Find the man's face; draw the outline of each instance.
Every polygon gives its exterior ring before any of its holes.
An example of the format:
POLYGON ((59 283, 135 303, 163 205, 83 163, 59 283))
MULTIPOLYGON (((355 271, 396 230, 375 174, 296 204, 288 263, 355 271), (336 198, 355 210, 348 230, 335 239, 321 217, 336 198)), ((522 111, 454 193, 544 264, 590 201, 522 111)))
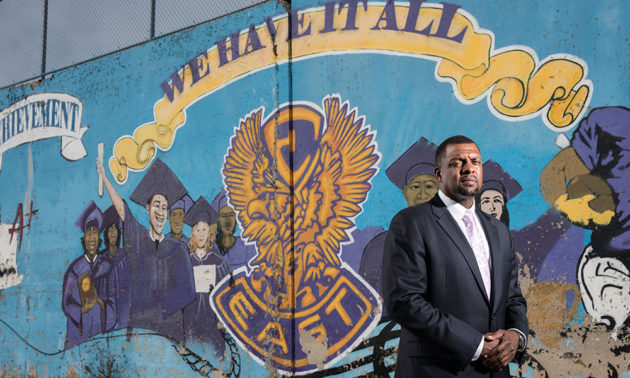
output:
POLYGON ((108 227, 107 232, 107 236, 109 244, 110 245, 116 245, 116 244, 118 237, 118 231, 115 225, 113 224, 108 227))
POLYGON ((503 194, 495 190, 486 190, 481 194, 480 198, 480 202, 479 206, 482 211, 494 217, 498 220, 500 220, 503 211, 504 203, 504 199, 503 194))
POLYGON ((93 256, 96 255, 98 246, 99 238, 99 231, 96 227, 92 226, 85 231, 84 236, 84 241, 85 247, 89 256, 93 256))
POLYGON ((233 235, 236 225, 236 219, 234 210, 230 206, 226 205, 219 210, 219 225, 223 234, 228 235, 226 234, 233 235))
POLYGON ((438 183, 436 179, 433 175, 425 174, 420 174, 412 179, 403 189, 403 194, 408 206, 418 205, 429 201, 438 192, 438 183))
POLYGON ((148 213, 149 217, 149 221, 151 229, 158 234, 161 234, 165 224, 166 218, 168 211, 168 204, 166 199, 163 195, 159 194, 155 194, 151 199, 150 203, 146 205, 146 209, 148 213))
POLYGON ((436 169, 435 174, 442 192, 454 200, 459 202, 466 199, 469 199, 477 194, 481 186, 483 180, 481 156, 476 144, 450 144, 446 146, 445 153, 438 163, 439 165, 436 169))
POLYGON ((172 233, 179 234, 181 233, 183 229, 184 221, 185 214, 183 209, 178 209, 171 210, 169 217, 170 226, 171 230, 172 233))

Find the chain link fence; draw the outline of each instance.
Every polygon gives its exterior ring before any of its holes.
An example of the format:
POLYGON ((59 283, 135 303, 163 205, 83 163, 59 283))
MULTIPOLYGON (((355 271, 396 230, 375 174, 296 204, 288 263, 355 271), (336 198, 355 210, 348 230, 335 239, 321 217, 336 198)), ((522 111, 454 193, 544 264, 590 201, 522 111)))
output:
POLYGON ((43 75, 123 49, 180 30, 185 29, 270 0, 132 0, 109 0, 105 1, 89 0, 0 0, 0 89, 37 78, 43 75))

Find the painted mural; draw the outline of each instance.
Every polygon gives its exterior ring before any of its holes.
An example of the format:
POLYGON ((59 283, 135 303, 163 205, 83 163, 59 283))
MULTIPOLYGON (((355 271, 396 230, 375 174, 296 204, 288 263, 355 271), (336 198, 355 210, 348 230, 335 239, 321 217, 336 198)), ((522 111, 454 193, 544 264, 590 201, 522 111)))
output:
POLYGON ((589 10, 547 1, 498 6, 480 2, 305 1, 269 2, 57 73, 36 84, 8 88, 0 98, 0 304, 0 375, 137 376, 389 376, 394 372, 400 331, 384 309, 381 276, 384 243, 390 219, 402 208, 427 202, 438 192, 434 173, 436 145, 451 135, 464 134, 478 142, 484 161, 484 181, 475 205, 508 226, 519 263, 521 289, 528 301, 529 345, 522 359, 509 364, 512 376, 629 377, 630 251, 630 86, 623 78, 630 59, 626 34, 630 5, 608 1, 589 10))

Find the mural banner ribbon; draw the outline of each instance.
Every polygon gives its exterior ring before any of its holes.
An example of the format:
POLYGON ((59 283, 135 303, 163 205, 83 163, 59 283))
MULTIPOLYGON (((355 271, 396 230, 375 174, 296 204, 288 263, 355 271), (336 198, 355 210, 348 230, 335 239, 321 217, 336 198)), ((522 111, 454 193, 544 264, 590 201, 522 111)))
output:
POLYGON ((87 152, 81 139, 88 127, 81 127, 82 105, 78 99, 70 95, 58 93, 43 93, 29 96, 3 110, 0 114, 0 169, 2 161, 2 154, 10 149, 27 143, 55 137, 61 137, 61 156, 70 161, 76 161, 86 156, 87 152))
POLYGON ((165 96, 154 105, 154 120, 136 128, 132 136, 123 136, 116 143, 108 166, 119 183, 126 182, 128 169, 137 171, 145 169, 155 156, 156 148, 167 150, 172 146, 177 128, 185 123, 185 109, 200 99, 249 74, 293 60, 307 59, 323 55, 369 53, 403 56, 436 61, 436 79, 450 83, 457 98, 464 103, 476 102, 487 96, 489 109, 499 118, 528 119, 544 113, 543 122, 554 130, 572 126, 588 103, 591 83, 586 78, 586 65, 577 58, 566 55, 549 57, 541 64, 533 51, 525 46, 511 46, 495 52, 491 32, 480 28, 473 16, 451 3, 427 4, 422 0, 413 0, 407 3, 394 2, 376 3, 357 1, 328 2, 322 7, 299 10, 273 18, 269 17, 262 23, 231 34, 195 56, 160 84, 165 96))

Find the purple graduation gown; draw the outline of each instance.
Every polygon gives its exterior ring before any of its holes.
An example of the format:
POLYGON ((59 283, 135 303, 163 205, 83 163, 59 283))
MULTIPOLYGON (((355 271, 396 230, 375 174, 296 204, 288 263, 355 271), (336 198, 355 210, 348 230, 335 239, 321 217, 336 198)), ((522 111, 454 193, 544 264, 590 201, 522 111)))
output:
MULTIPOLYGON (((341 258, 356 272, 360 271, 365 249, 368 243, 377 235, 383 232, 383 228, 378 226, 368 226, 360 230, 357 227, 351 234, 353 241, 352 243, 343 245, 341 251, 341 258)), ((378 260, 379 270, 380 268, 380 262, 382 259, 382 250, 378 260)), ((372 260, 373 265, 375 260, 372 260)))
MULTIPOLYGON (((203 343, 212 343, 216 356, 223 356, 225 348, 225 340, 217 326, 218 320, 210 305, 210 293, 196 293, 194 301, 187 305, 184 311, 184 325, 186 342, 192 341, 203 343)), ((229 269, 227 263, 213 251, 209 251, 202 260, 194 253, 190 253, 191 262, 193 266, 208 265, 216 265, 216 282, 221 281, 225 276, 229 274, 229 269)))
POLYGON ((111 252, 107 249, 99 252, 112 263, 112 272, 116 285, 116 312, 117 316, 116 327, 117 329, 126 328, 128 324, 129 314, 129 299, 130 277, 130 268, 122 248, 119 248, 116 254, 112 256, 111 252))
MULTIPOLYGON (((182 234, 181 238, 178 240, 181 242, 185 245, 186 249, 188 249, 189 238, 182 234)), ((172 233, 170 233, 166 236, 168 236, 172 237, 172 233)))
POLYGON ((524 264, 529 266, 531 277, 538 281, 540 271, 555 271, 557 276, 554 280, 559 281, 575 282, 575 273, 568 275, 565 271, 567 265, 574 271, 575 264, 567 264, 566 261, 557 266, 545 266, 545 261, 550 254, 562 251, 566 258, 577 260, 584 247, 584 231, 571 223, 563 217, 554 209, 548 209, 534 222, 518 230, 510 230, 513 242, 514 251, 524 257, 520 269, 522 273, 524 264))
POLYGON ((153 330, 177 341, 184 341, 183 314, 183 308, 195 299, 193 273, 190 258, 182 242, 165 235, 160 242, 152 240, 148 229, 138 223, 125 202, 125 216, 123 224, 123 247, 130 269, 130 287, 129 296, 130 310, 128 326, 153 330))
POLYGON ((114 328, 116 321, 116 304, 115 300, 116 290, 114 277, 112 273, 112 265, 107 259, 97 254, 94 261, 91 265, 83 254, 71 263, 64 277, 62 305, 64 313, 67 318, 66 348, 70 348, 87 340, 94 335, 107 332, 114 328), (103 309, 97 302, 87 313, 82 313, 78 279, 88 272, 92 278, 91 280, 98 296, 104 304, 103 309))
MULTIPOLYGON (((242 238, 237 235, 234 245, 226 251, 218 252, 228 265, 230 273, 243 266, 248 266, 248 263, 257 253, 256 249, 254 245, 246 245, 242 238)), ((214 251, 219 251, 219 248, 215 241, 213 248, 214 251)))
POLYGON ((623 108, 612 107, 593 110, 586 119, 581 122, 573 135, 571 143, 577 154, 584 163, 591 173, 605 180, 612 190, 614 200, 616 205, 615 214, 608 225, 598 227, 591 233, 591 243, 595 253, 605 256, 613 256, 623 259, 630 267, 630 259, 628 251, 630 250, 630 129, 627 125, 630 120, 630 110, 623 108))

